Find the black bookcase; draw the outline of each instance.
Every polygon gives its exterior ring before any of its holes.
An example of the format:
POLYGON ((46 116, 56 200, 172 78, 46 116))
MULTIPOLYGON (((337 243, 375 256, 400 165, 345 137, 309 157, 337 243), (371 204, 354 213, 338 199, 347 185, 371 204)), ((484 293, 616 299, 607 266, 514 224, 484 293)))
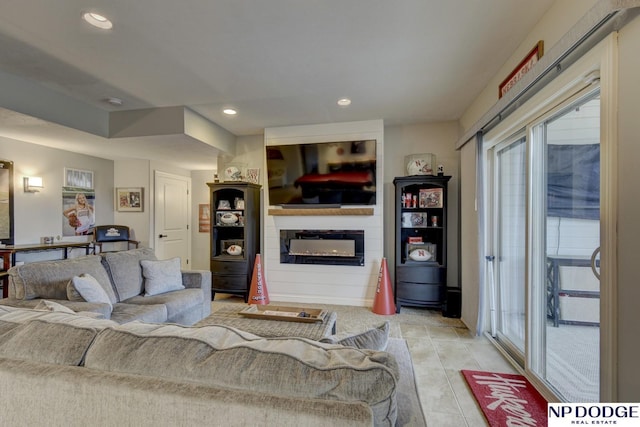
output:
POLYGON ((247 302, 256 254, 260 252, 260 185, 242 182, 226 182, 224 183, 208 183, 210 194, 211 229, 210 234, 210 267, 212 274, 212 299, 219 293, 242 295, 247 302))
POLYGON ((447 218, 447 186, 451 176, 414 175, 394 178, 395 230, 395 301, 398 313, 402 306, 433 308, 442 308, 446 292, 447 218))

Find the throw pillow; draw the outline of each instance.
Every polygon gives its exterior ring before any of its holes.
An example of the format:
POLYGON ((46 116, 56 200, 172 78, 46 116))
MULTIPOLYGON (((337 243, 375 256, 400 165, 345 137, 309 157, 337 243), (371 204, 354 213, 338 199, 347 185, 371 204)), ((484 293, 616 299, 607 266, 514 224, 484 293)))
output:
POLYGON ((390 321, 386 321, 379 326, 355 335, 344 333, 338 334, 323 338, 319 341, 321 342, 346 346, 353 347, 360 349, 368 349, 380 351, 384 351, 387 347, 389 335, 390 325, 390 321))
POLYGON ((104 303, 109 305, 112 311, 113 307, 108 295, 96 279, 89 274, 82 274, 79 276, 74 276, 69 282, 67 286, 67 296, 70 301, 83 301, 95 303, 104 303))
POLYGON ((140 261, 143 271, 145 296, 151 296, 177 290, 185 289, 182 283, 182 275, 181 271, 180 258, 176 257, 171 259, 158 261, 144 260, 140 261))
POLYGON ((51 301, 45 300, 41 300, 33 309, 39 310, 57 312, 62 312, 72 314, 77 314, 73 310, 61 304, 51 301))

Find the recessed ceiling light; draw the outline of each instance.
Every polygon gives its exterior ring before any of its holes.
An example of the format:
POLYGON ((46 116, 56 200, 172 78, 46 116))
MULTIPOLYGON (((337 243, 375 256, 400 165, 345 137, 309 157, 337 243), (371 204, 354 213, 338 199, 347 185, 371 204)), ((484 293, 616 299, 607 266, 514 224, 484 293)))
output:
POLYGON ((104 16, 93 12, 85 12, 82 16, 85 21, 94 26, 101 29, 111 29, 113 26, 112 22, 104 16))
POLYGON ((338 105, 344 107, 348 106, 351 104, 351 100, 348 98, 342 98, 337 101, 337 103, 338 105))
POLYGON ((225 108, 223 111, 224 114, 229 115, 236 115, 238 111, 232 108, 225 108))
POLYGON ((105 102, 111 105, 118 106, 122 106, 123 104, 123 103, 122 99, 114 97, 107 97, 109 98, 105 98, 104 101, 105 102))

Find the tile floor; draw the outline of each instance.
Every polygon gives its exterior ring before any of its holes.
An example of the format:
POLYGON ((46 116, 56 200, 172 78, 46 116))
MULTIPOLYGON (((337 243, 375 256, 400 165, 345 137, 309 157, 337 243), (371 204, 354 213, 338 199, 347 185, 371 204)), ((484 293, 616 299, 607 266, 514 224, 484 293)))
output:
POLYGON ((459 319, 443 318, 439 311, 432 310, 403 308, 400 314, 392 317, 398 322, 403 337, 407 340, 413 360, 419 394, 427 422, 429 427, 455 427, 466 426, 471 427, 488 425, 460 373, 460 369, 483 370, 507 373, 518 373, 485 337, 474 337, 459 319))

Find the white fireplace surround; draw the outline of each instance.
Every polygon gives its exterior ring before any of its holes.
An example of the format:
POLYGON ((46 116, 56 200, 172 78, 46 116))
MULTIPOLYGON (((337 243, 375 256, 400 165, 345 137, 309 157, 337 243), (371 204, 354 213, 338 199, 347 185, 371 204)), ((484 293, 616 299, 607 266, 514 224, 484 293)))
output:
MULTIPOLYGON (((282 302, 318 303, 363 306, 372 306, 383 252, 383 169, 384 128, 382 120, 271 128, 265 129, 265 146, 302 143, 352 141, 376 139, 376 204, 371 215, 337 215, 329 210, 330 215, 324 215, 321 209, 310 215, 270 215, 269 210, 280 209, 269 204, 267 188, 263 189, 264 236, 262 254, 262 259, 267 287, 271 300, 282 302), (280 233, 281 229, 318 230, 364 230, 365 266, 290 264, 280 264, 280 233)), ((342 209, 356 208, 349 206, 342 209)), ((266 171, 266 163, 262 166, 266 171)))

